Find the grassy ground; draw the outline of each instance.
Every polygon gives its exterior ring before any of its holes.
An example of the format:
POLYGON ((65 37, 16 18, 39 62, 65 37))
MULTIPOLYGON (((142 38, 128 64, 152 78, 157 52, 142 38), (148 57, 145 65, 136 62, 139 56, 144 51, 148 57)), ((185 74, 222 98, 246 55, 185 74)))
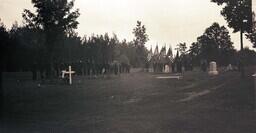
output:
POLYGON ((50 132, 63 133, 67 132, 78 133, 82 132, 91 133, 242 133, 256 133, 256 114, 253 110, 253 81, 250 76, 241 81, 238 72, 231 72, 223 73, 215 77, 209 77, 206 73, 198 72, 186 72, 182 80, 172 79, 157 79, 158 76, 169 76, 164 74, 132 73, 110 78, 100 79, 89 79, 81 77, 74 78, 75 84, 71 86, 60 83, 52 83, 42 84, 39 88, 37 83, 32 83, 28 81, 13 84, 9 84, 5 87, 6 91, 6 100, 4 118, 1 122, 0 129, 5 133, 35 133, 46 133, 50 132))

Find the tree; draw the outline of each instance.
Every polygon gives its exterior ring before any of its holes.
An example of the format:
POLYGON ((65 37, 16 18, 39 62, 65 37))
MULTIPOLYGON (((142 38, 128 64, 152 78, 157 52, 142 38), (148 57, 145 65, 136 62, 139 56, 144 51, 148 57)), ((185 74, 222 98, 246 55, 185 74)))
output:
POLYGON ((134 42, 135 46, 143 46, 144 48, 145 43, 149 40, 148 35, 146 33, 146 29, 144 25, 142 25, 141 21, 137 21, 137 25, 136 26, 133 30, 133 34, 135 35, 135 39, 134 42))
POLYGON ((0 46, 0 50, 1 58, 0 56, 1 62, 0 68, 2 72, 5 68, 6 70, 6 65, 8 58, 8 53, 11 51, 9 51, 10 49, 8 43, 9 45, 10 40, 8 30, 7 32, 5 25, 1 22, 1 18, 0 21, 0 43, 1 41, 0 46))
POLYGON ((234 49, 233 44, 233 42, 231 42, 231 38, 227 29, 223 26, 221 26, 217 23, 213 23, 210 27, 207 28, 202 36, 198 37, 198 43, 200 44, 194 44, 194 45, 190 51, 195 52, 200 54, 200 58, 202 59, 206 59, 208 62, 213 60, 217 61, 220 65, 228 65, 225 63, 230 63, 230 61, 229 59, 231 55, 230 54, 233 50, 234 49), (200 48, 200 52, 196 51, 199 46, 200 48))
POLYGON ((212 40, 212 42, 215 48, 217 47, 215 55, 219 64, 224 65, 228 65, 224 63, 230 63, 229 56, 230 58, 230 52, 234 49, 233 44, 232 40, 231 42, 231 37, 230 37, 228 29, 223 26, 221 26, 217 23, 215 22, 208 28, 206 30, 204 34, 210 40, 212 40))
POLYGON ((197 42, 193 42, 190 47, 189 50, 189 54, 192 59, 193 64, 195 65, 199 65, 200 61, 200 57, 201 47, 199 43, 197 42))
POLYGON ((12 71, 23 70, 31 70, 33 64, 35 64, 39 65, 38 63, 46 61, 44 56, 45 48, 44 44, 45 42, 44 34, 42 34, 42 31, 38 29, 30 29, 29 27, 25 26, 19 26, 16 22, 12 27, 9 34, 10 34, 11 44, 13 48, 12 57, 14 64, 13 63, 11 67, 16 67, 12 69, 14 70, 12 71))
POLYGON ((136 48, 136 62, 137 66, 140 66, 141 67, 145 65, 147 61, 147 50, 144 45, 145 45, 145 44, 149 39, 147 34, 146 33, 146 27, 139 21, 137 21, 137 25, 136 26, 133 30, 133 35, 134 33, 135 37, 134 41, 133 41, 136 48))
POLYGON ((248 35, 246 35, 249 40, 253 43, 253 47, 256 48, 256 25, 255 14, 254 11, 252 16, 253 18, 252 28, 252 32, 247 34, 248 35))
POLYGON ((174 49, 178 51, 177 52, 175 59, 175 63, 179 66, 177 67, 179 72, 181 72, 182 68, 181 70, 182 65, 184 65, 186 52, 187 47, 185 42, 183 43, 181 43, 177 44, 177 48, 174 49))
POLYGON ((54 59, 58 53, 60 48, 62 47, 62 40, 64 36, 73 31, 73 29, 77 29, 78 23, 77 19, 80 15, 78 10, 72 11, 70 10, 73 8, 74 4, 74 0, 70 1, 66 0, 32 0, 32 4, 36 9, 36 11, 37 12, 33 13, 29 10, 25 9, 23 13, 23 17, 28 27, 33 28, 41 29, 44 32, 46 40, 45 44, 47 51, 48 59, 49 69, 52 69, 54 61, 55 62, 59 59, 54 59))
POLYGON ((193 42, 190 47, 189 50, 189 54, 196 57, 197 56, 200 54, 200 49, 201 47, 199 43, 197 42, 193 42))
POLYGON ((180 56, 184 56, 185 55, 187 51, 186 52, 187 48, 185 41, 184 43, 179 43, 177 46, 176 50, 180 52, 180 56))
MULTIPOLYGON (((224 4, 225 6, 221 12, 222 15, 227 22, 229 27, 232 28, 233 28, 233 32, 235 33, 239 31, 240 31, 241 51, 243 50, 243 33, 246 32, 250 33, 251 29, 252 15, 251 6, 252 8, 252 1, 250 0, 210 0, 213 2, 217 3, 218 5, 222 5, 224 4)), ((244 70, 242 62, 241 65, 241 76, 244 77, 244 70)))
POLYGON ((71 35, 71 33, 67 36, 63 38, 64 42, 63 40, 63 45, 64 45, 62 49, 59 50, 62 50, 59 55, 62 58, 59 58, 58 63, 65 62, 70 64, 74 62, 78 62, 82 60, 82 52, 83 52, 81 47, 82 41, 81 41, 82 39, 76 34, 78 33, 73 32, 71 35))
POLYGON ((0 46, 0 50, 1 58, 0 56, 1 61, 0 70, 0 118, 2 118, 2 115, 4 99, 2 84, 2 72, 3 72, 5 68, 4 64, 5 66, 8 57, 7 54, 10 51, 8 51, 9 35, 4 24, 1 22, 1 18, 0 21, 0 43, 1 41, 0 46))
POLYGON ((245 58, 244 58, 243 62, 245 66, 256 65, 256 59, 255 61, 256 57, 256 52, 255 51, 250 49, 247 47, 245 47, 243 51, 242 51, 245 58))

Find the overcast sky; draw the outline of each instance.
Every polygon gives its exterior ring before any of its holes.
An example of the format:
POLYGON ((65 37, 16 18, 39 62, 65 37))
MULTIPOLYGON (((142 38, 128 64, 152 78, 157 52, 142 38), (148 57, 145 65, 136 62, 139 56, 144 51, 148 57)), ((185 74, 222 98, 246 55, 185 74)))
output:
MULTIPOLYGON (((210 2, 210 0, 76 0, 75 4, 75 8, 79 8, 81 15, 78 20, 80 24, 77 30, 80 36, 95 34, 103 34, 107 32, 111 34, 116 33, 120 40, 121 39, 133 40, 132 30, 136 25, 136 21, 139 20, 146 26, 150 40, 147 44, 148 49, 152 45, 153 49, 157 43, 161 46, 166 44, 167 46, 172 45, 173 50, 179 42, 185 42, 189 45, 196 40, 197 37, 203 34, 204 30, 214 22, 217 22, 221 25, 227 25, 226 22, 220 14, 221 8, 214 3, 210 2)), ((9 29, 15 20, 20 24, 22 21, 21 14, 25 8, 28 9, 32 9, 31 0, 0 0, 0 18, 9 29)), ((240 49, 239 33, 233 34, 231 29, 229 29, 236 49, 240 49)), ((252 44, 247 40, 245 40, 245 46, 249 46, 251 48, 252 44)), ((256 5, 256 0, 253 0, 253 5, 256 5)))

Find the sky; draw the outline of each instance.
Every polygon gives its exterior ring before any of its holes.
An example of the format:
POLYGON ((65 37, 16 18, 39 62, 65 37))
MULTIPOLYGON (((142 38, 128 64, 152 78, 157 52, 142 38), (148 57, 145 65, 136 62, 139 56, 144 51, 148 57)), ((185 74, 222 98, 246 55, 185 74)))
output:
MULTIPOLYGON (((115 33, 120 40, 125 39, 129 41, 133 40, 134 36, 131 32, 136 25, 137 20, 141 21, 145 25, 150 39, 146 44, 147 48, 153 47, 153 50, 158 43, 159 47, 166 45, 168 47, 170 46, 174 49, 178 43, 186 42, 188 46, 193 42, 195 42, 198 37, 203 34, 205 29, 215 22, 217 22, 221 25, 227 26, 226 22, 220 14, 222 7, 214 3, 210 2, 210 0, 75 0, 75 8, 79 9, 81 14, 78 20, 80 23, 77 30, 80 36, 90 36, 93 34, 103 34, 107 33, 111 34, 115 33)), ((22 22, 22 13, 24 9, 33 9, 32 5, 30 0, 0 0, 0 19, 9 29, 16 20, 20 25, 22 22)), ((228 28, 231 34, 231 39, 234 43, 235 49, 240 49, 240 38, 239 33, 232 33, 233 30, 228 28)), ((252 44, 246 39, 244 41, 244 45, 251 48, 252 44)), ((253 4, 256 12, 256 0, 253 0, 253 4)))

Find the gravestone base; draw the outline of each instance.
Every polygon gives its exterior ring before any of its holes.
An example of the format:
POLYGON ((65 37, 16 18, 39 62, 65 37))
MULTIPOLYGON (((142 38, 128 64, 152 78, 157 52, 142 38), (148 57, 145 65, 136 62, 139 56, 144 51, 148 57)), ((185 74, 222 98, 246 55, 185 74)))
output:
POLYGON ((218 71, 210 71, 207 73, 211 76, 214 76, 219 74, 218 71))
POLYGON ((154 72, 153 68, 150 68, 148 69, 149 73, 153 73, 154 72))

